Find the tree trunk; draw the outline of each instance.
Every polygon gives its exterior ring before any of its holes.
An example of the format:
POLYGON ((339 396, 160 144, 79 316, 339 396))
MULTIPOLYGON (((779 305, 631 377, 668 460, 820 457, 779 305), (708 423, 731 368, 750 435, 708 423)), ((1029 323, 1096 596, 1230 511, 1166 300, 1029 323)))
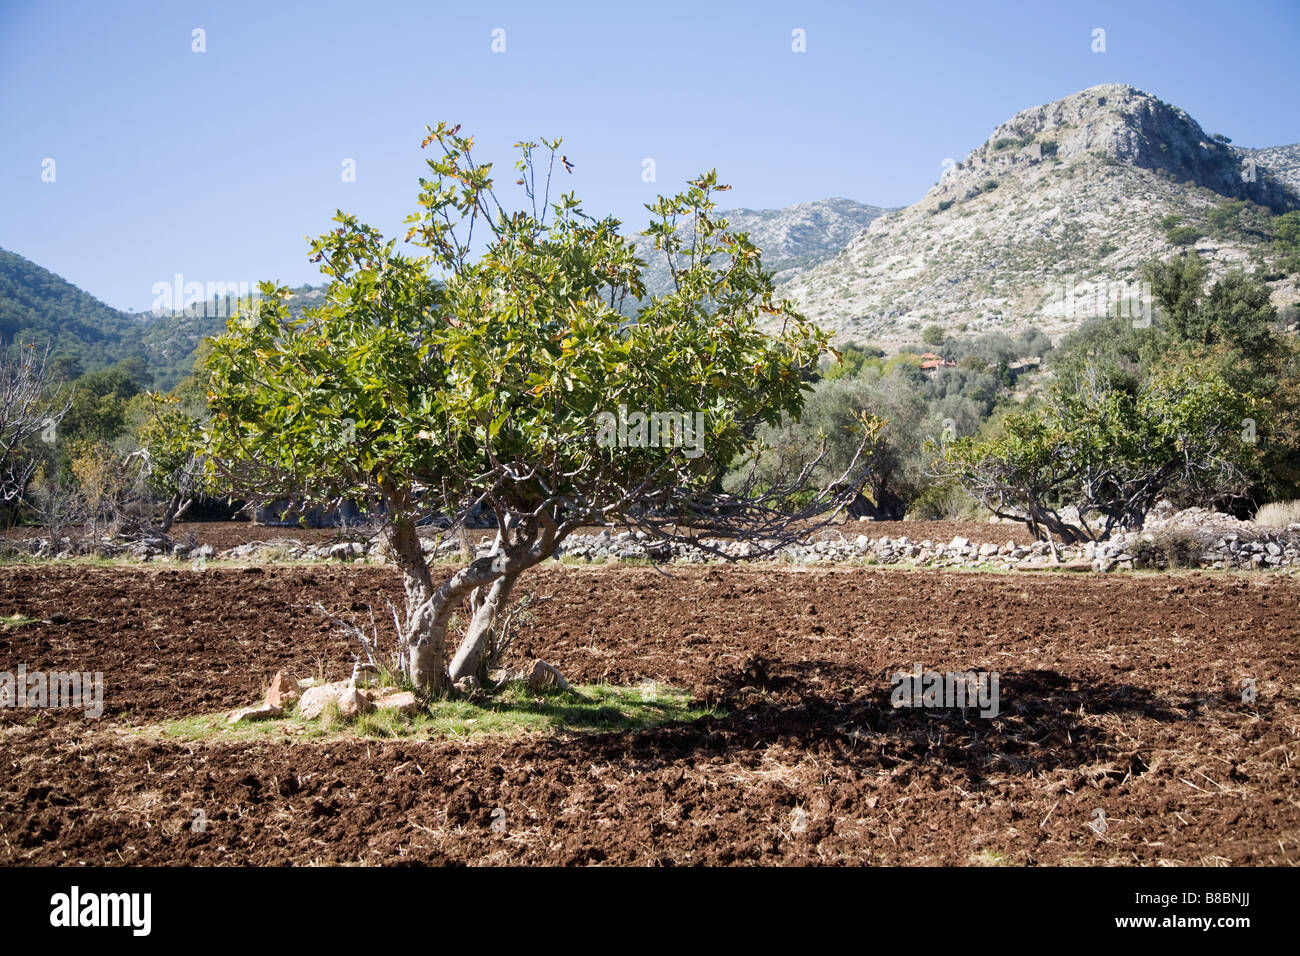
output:
POLYGON ((186 499, 178 492, 170 500, 161 522, 160 530, 163 535, 168 534, 174 522, 184 515, 192 503, 192 499, 186 499))
POLYGON ((445 696, 453 685, 447 667, 445 641, 448 624, 457 606, 476 588, 492 585, 506 573, 509 566, 506 555, 500 553, 474 560, 438 587, 434 587, 414 523, 408 519, 398 519, 389 530, 389 545, 404 576, 406 607, 402 635, 406 657, 406 673, 417 691, 430 696, 445 696))
POLYGON ((437 629, 433 617, 431 605, 427 601, 417 607, 414 613, 408 613, 403 636, 406 649, 407 675, 416 689, 432 696, 442 696, 447 692, 448 686, 445 664, 445 624, 441 630, 437 629))
POLYGON ((554 519, 546 516, 540 537, 533 530, 509 542, 510 535, 498 535, 495 547, 498 552, 500 572, 492 581, 480 604, 474 608, 472 618, 450 668, 450 677, 453 682, 478 674, 484 662, 484 653, 491 635, 491 629, 500 614, 508 605, 513 587, 520 574, 552 555, 564 535, 558 534, 554 519))
POLYGON ((450 667, 450 679, 454 683, 466 677, 478 675, 483 664, 492 626, 500 613, 508 604, 513 586, 523 568, 513 568, 494 582, 481 604, 477 607, 450 667))
POLYGON ((434 631, 434 612, 430 603, 434 593, 428 567, 414 521, 398 520, 389 528, 389 542, 392 553, 403 574, 406 599, 399 654, 399 663, 414 687, 424 693, 439 695, 445 693, 448 685, 445 670, 445 625, 441 634, 434 631))

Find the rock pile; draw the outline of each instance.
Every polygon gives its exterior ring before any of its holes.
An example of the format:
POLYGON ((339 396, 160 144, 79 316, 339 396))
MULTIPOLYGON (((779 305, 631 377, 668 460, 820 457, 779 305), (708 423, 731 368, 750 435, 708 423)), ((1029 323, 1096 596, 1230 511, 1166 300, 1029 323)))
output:
POLYGON ((367 687, 355 679, 319 684, 313 679, 297 680, 282 670, 274 676, 261 704, 239 709, 230 713, 227 719, 230 724, 280 717, 296 703, 296 715, 303 720, 318 719, 330 704, 334 704, 340 718, 350 719, 373 710, 390 710, 406 716, 412 716, 419 711, 419 701, 412 692, 395 692, 390 689, 367 687))

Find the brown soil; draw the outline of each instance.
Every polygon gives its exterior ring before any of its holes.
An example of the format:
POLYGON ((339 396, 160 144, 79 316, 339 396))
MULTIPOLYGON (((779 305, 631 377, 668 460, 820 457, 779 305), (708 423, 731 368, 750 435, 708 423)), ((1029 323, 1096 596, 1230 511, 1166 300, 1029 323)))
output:
POLYGON ((727 715, 633 733, 530 735, 435 741, 176 743, 134 734, 134 726, 251 703, 277 668, 344 677, 353 649, 311 605, 363 623, 401 593, 392 569, 354 567, 221 569, 0 566, 0 612, 52 620, 0 629, 0 668, 103 670, 107 716, 96 724, 69 712, 0 711, 0 862, 9 864, 486 863, 624 864, 855 863, 922 864, 1012 863, 1279 864, 1300 860, 1299 753, 1300 583, 1282 577, 1215 574, 1086 576, 776 567, 584 568, 548 564, 525 581, 540 599, 515 656, 543 656, 575 681, 631 684, 646 678, 688 688, 727 715), (889 676, 916 663, 938 669, 999 671, 1002 713, 992 720, 961 711, 893 709, 889 700, 889 676), (1255 680, 1257 702, 1240 701, 1244 678, 1255 680), (497 806, 506 811, 504 833, 491 828, 497 806), (201 809, 207 831, 190 828, 201 809))

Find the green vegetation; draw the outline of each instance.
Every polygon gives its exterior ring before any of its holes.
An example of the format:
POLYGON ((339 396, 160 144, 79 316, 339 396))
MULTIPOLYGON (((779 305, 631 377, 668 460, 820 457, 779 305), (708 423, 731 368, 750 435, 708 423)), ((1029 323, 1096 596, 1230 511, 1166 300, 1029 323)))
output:
POLYGON ((1241 441, 1242 421, 1264 417, 1262 404, 1233 389, 1223 377, 1190 364, 1164 370, 1143 382, 1135 394, 1088 366, 1084 376, 1052 388, 1048 402, 1033 411, 1008 415, 997 437, 960 437, 945 448, 940 472, 961 485, 997 516, 1023 522, 1041 538, 1054 537, 1067 543, 1108 536, 1116 529, 1141 527, 1150 508, 1159 497, 1170 496, 1191 500, 1242 493, 1259 456, 1255 445, 1241 441))
POLYGON ((1140 526, 1150 505, 1160 496, 1184 504, 1221 506, 1294 497, 1300 488, 1300 441, 1300 357, 1293 342, 1276 334, 1277 316, 1262 282, 1235 271, 1207 288, 1208 270, 1196 255, 1186 255, 1147 264, 1142 273, 1151 284, 1159 321, 1150 328, 1134 328, 1132 321, 1112 318, 1090 321, 1062 341, 1051 362, 1057 380, 1040 406, 1006 415, 998 427, 947 445, 938 474, 959 485, 996 513, 1025 522, 1038 533, 1070 541, 1107 534, 1115 528, 1140 526))
POLYGON ((434 700, 410 718, 393 711, 370 711, 347 723, 338 717, 336 708, 327 710, 317 721, 302 721, 291 711, 283 718, 229 725, 226 714, 194 716, 166 722, 160 726, 142 728, 137 732, 187 742, 211 742, 292 736, 302 739, 329 739, 345 736, 428 739, 531 732, 596 732, 641 730, 672 722, 690 722, 706 716, 724 716, 717 709, 696 703, 686 691, 661 685, 618 687, 606 685, 581 685, 570 691, 532 692, 524 681, 515 681, 492 696, 479 699, 434 700))
POLYGON ((1036 138, 1035 134, 1028 134, 1021 137, 1002 137, 993 142, 992 147, 994 151, 999 151, 1011 148, 1018 148, 1026 146, 1033 142, 1036 138))
POLYGON ((647 204, 652 220, 645 232, 674 274, 674 291, 646 299, 642 261, 616 219, 589 216, 572 192, 546 198, 560 140, 516 143, 516 202, 493 182, 492 165, 472 158, 473 140, 440 123, 422 144, 434 148, 405 239, 419 251, 409 254, 355 217, 339 212, 335 229, 313 241, 310 252, 330 281, 323 303, 295 318, 283 303, 289 291, 263 282, 258 306, 230 323, 205 360, 208 382, 207 461, 217 484, 253 501, 292 499, 323 507, 344 499, 363 502, 379 513, 407 593, 401 648, 410 680, 422 693, 443 696, 455 681, 477 674, 488 633, 519 575, 549 557, 566 536, 584 525, 629 516, 648 521, 647 504, 669 514, 720 513, 718 482, 725 468, 750 450, 754 429, 798 413, 830 337, 779 299, 748 235, 729 232, 714 197, 726 189, 713 170, 691 181, 683 192, 647 204), (482 504, 490 504, 500 527, 495 556, 474 559, 444 582, 435 583, 415 529, 432 512, 458 522, 482 504), (617 410, 698 410, 690 448, 681 442, 615 440, 617 410), (446 647, 447 623, 455 608, 476 591, 485 598, 458 650, 446 647), (781 332, 769 335, 759 321, 774 321, 781 332), (629 317, 619 307, 639 303, 629 317))
MULTIPOLYGON (((973 336, 947 336, 935 327, 943 341, 937 347, 922 342, 889 358, 855 347, 845 350, 844 365, 828 364, 798 419, 787 417, 780 425, 762 428, 758 434, 770 449, 761 468, 777 475, 826 437, 828 453, 815 477, 828 481, 846 468, 864 436, 871 437, 866 449, 868 468, 863 493, 883 517, 955 517, 970 514, 973 500, 950 484, 937 484, 930 471, 934 455, 930 442, 943 442, 948 432, 953 436, 977 432, 1013 404, 1016 379, 1010 367, 1029 359, 1038 359, 1052 351, 1049 339, 1033 328, 1015 337, 1001 333, 973 336), (919 356, 935 347, 958 366, 922 372, 919 356)), ((739 481, 739 471, 728 480, 739 481)))
POLYGON ((1293 211, 1273 218, 1270 224, 1270 230, 1273 237, 1273 244, 1280 257, 1275 266, 1282 275, 1292 275, 1300 273, 1300 211, 1293 211))

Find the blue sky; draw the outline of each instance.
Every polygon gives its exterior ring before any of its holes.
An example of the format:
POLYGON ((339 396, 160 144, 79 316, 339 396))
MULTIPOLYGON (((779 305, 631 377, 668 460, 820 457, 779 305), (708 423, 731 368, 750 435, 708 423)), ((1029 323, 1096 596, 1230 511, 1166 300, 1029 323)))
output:
POLYGON ((1104 82, 1129 82, 1185 109, 1207 129, 1248 147, 1300 141, 1300 2, 1021 3, 842 3, 709 0, 643 3, 245 2, 85 2, 0 0, 0 246, 29 257, 120 309, 150 309, 154 284, 181 272, 187 281, 320 282, 302 237, 323 232, 339 207, 393 236, 414 206, 424 125, 442 119, 463 124, 508 182, 516 139, 559 135, 576 168, 569 180, 589 210, 644 228, 644 203, 710 166, 732 185, 731 205, 765 209, 835 195, 889 207, 915 202, 938 179, 945 156, 960 159, 1016 111, 1104 82), (642 182, 643 159, 655 159, 657 182, 642 182), (1091 51, 1095 28, 1106 30, 1106 52, 1091 51), (195 28, 205 30, 206 53, 192 52, 195 28), (794 29, 805 31, 806 53, 792 52, 794 29), (496 27, 505 30, 505 53, 491 50, 496 27), (356 161, 356 182, 340 177, 345 159, 356 161), (41 181, 46 158, 55 159, 55 182, 41 181))

